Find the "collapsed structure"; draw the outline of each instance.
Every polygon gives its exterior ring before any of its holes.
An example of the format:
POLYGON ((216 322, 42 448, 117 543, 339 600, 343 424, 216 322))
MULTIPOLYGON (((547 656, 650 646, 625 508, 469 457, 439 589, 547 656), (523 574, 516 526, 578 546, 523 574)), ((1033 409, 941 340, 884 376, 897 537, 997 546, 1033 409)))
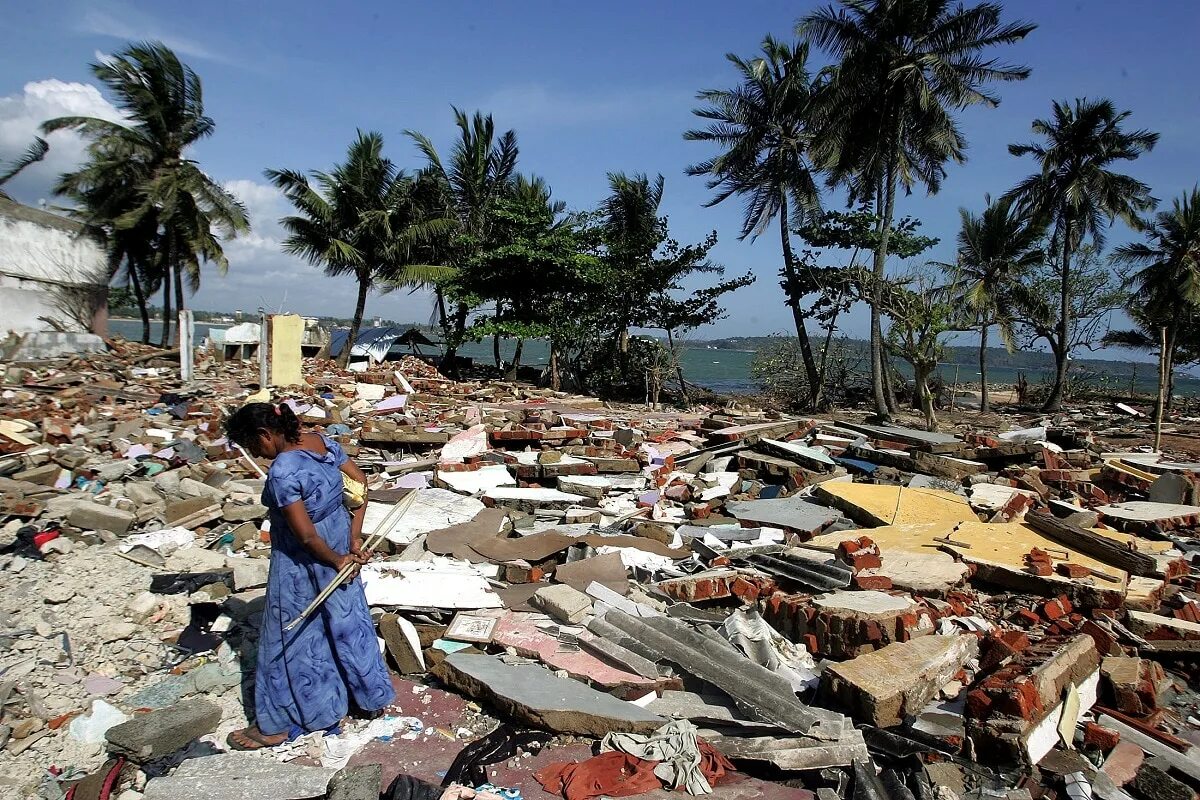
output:
POLYGON ((450 381, 416 358, 352 373, 306 358, 303 384, 270 395, 247 363, 198 363, 188 385, 151 348, 111 341, 107 355, 7 367, 0 418, 0 514, 4 520, 0 576, 0 795, 56 797, 74 783, 78 797, 374 797, 397 776, 500 786, 532 796, 578 790, 578 775, 602 776, 617 763, 656 786, 736 796, 855 798, 1191 797, 1199 783, 1197 699, 1190 687, 1200 649, 1200 612, 1192 555, 1200 512, 1200 464, 1131 446, 1147 423, 1121 410, 1044 417, 1013 412, 1009 431, 963 429, 941 434, 867 422, 858 414, 808 420, 734 408, 654 413, 516 384, 450 381), (226 446, 222 416, 249 398, 289 402, 303 421, 337 440, 371 478, 366 529, 386 525, 384 552, 361 573, 399 692, 389 716, 251 755, 222 753, 225 733, 245 724, 270 541, 257 466, 226 446), (388 509, 413 491, 417 499, 399 520, 388 509), (678 765, 702 758, 704 776, 678 765), (664 756, 663 741, 690 743, 664 756))

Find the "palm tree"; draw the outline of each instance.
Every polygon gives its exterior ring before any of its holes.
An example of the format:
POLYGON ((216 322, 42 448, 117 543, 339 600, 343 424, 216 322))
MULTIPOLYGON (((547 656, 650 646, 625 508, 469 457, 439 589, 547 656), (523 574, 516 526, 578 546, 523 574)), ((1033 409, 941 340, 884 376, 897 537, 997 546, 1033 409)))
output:
MULTIPOLYGON (((659 212, 665 183, 661 174, 651 181, 645 173, 628 176, 623 173, 608 173, 610 193, 600 205, 601 225, 608 262, 616 275, 631 278, 647 268, 660 241, 661 222, 659 212)), ((617 333, 617 349, 622 359, 628 354, 629 330, 634 323, 638 310, 631 299, 615 297, 611 309, 615 317, 613 328, 617 333)), ((625 285, 624 281, 617 280, 615 286, 625 285)))
MULTIPOLYGON (((24 169, 32 164, 43 160, 49 149, 48 143, 40 137, 35 137, 34 143, 29 146, 23 154, 6 165, 0 166, 0 186, 5 185, 24 169)), ((0 199, 12 200, 4 191, 0 189, 0 199)))
POLYGON ((1020 182, 1007 196, 1016 200, 1022 212, 1044 218, 1052 228, 1053 244, 1058 251, 1060 266, 1060 302, 1056 340, 1049 342, 1056 358, 1056 377, 1054 387, 1046 402, 1044 410, 1057 410, 1061 405, 1069 358, 1071 259, 1087 236, 1102 247, 1105 227, 1118 218, 1135 228, 1142 227, 1141 214, 1154 208, 1156 202, 1147 185, 1130 176, 1112 171, 1115 162, 1131 161, 1154 147, 1159 135, 1146 130, 1124 131, 1123 126, 1131 112, 1117 112, 1109 100, 1076 99, 1073 105, 1055 101, 1052 119, 1035 119, 1031 129, 1045 140, 1039 143, 1009 145, 1009 152, 1016 156, 1033 155, 1040 169, 1020 182))
MULTIPOLYGON (((492 116, 476 112, 469 118, 463 111, 453 108, 459 135, 448 161, 443 161, 432 141, 421 133, 411 130, 405 131, 427 160, 427 169, 441 186, 442 208, 413 231, 422 242, 431 243, 439 252, 441 266, 455 270, 469 269, 471 261, 488 246, 494 223, 492 212, 497 204, 510 190, 516 174, 518 148, 515 133, 510 130, 497 136, 492 116)), ((466 324, 471 308, 468 297, 454 297, 455 308, 452 319, 448 318, 444 308, 444 289, 439 286, 439 312, 447 339, 444 361, 455 373, 457 349, 465 338, 466 324)))
POLYGON ((145 164, 135 159, 129 159, 123 151, 111 151, 112 139, 98 139, 89 145, 87 162, 74 172, 61 176, 54 189, 55 193, 72 201, 71 214, 90 229, 100 233, 106 248, 109 276, 116 278, 122 275, 132 290, 138 307, 142 323, 142 343, 150 344, 150 329, 147 296, 158 288, 164 271, 161 267, 157 221, 153 216, 142 217, 136 226, 126 228, 116 223, 139 206, 138 187, 145 174, 145 164))
POLYGON ((830 69, 814 101, 812 129, 814 161, 828 174, 831 185, 845 184, 851 203, 873 202, 878 219, 871 289, 871 350, 873 391, 877 413, 887 418, 890 405, 884 386, 884 360, 881 315, 883 286, 897 185, 909 193, 917 183, 936 193, 945 174, 947 162, 963 163, 965 143, 953 113, 976 103, 994 107, 1000 99, 985 89, 990 82, 1020 80, 1029 76, 1028 68, 1005 64, 984 55, 991 49, 1020 41, 1036 27, 1030 23, 1001 23, 1002 6, 988 1, 969 7, 946 0, 839 0, 839 4, 814 11, 801 20, 796 30, 803 39, 827 50, 837 63, 830 69))
POLYGON ((820 196, 807 155, 812 142, 807 119, 814 88, 807 67, 808 45, 782 43, 769 36, 762 41, 761 56, 747 60, 731 53, 725 56, 740 74, 741 82, 735 88, 700 91, 698 98, 708 104, 692 113, 713 123, 703 130, 689 130, 683 135, 686 140, 714 142, 722 148, 721 154, 688 168, 689 175, 709 175, 708 188, 717 190, 716 196, 704 205, 712 207, 736 195, 746 198, 740 239, 756 239, 778 217, 783 259, 783 275, 809 387, 809 406, 816 407, 822 403, 822 377, 814 357, 800 301, 803 290, 790 240, 789 226, 794 218, 801 223, 820 210, 820 196))
POLYGON ((413 265, 410 230, 420 214, 413 198, 414 181, 383 155, 383 137, 378 132, 359 133, 348 149, 346 161, 327 172, 313 171, 310 177, 293 170, 268 170, 264 173, 292 204, 299 214, 280 219, 288 234, 282 245, 285 252, 303 257, 309 264, 320 265, 329 276, 353 275, 357 283, 356 304, 348 339, 339 356, 339 363, 345 368, 360 331, 368 293, 375 288, 391 288, 404 285, 423 285, 443 275, 437 268, 413 265))
POLYGON ((939 264, 944 271, 952 274, 964 307, 972 312, 980 328, 979 362, 981 381, 981 412, 989 411, 989 396, 987 378, 987 354, 989 328, 996 325, 1005 347, 1012 351, 1014 322, 1013 307, 1029 303, 1020 277, 1045 259, 1039 245, 1044 231, 1042 227, 1016 213, 1011 200, 993 201, 987 196, 985 210, 978 216, 964 208, 960 209, 961 225, 958 235, 957 264, 939 264))
POLYGON ((216 124, 205 114, 201 83, 197 74, 162 43, 135 43, 113 57, 92 65, 93 74, 110 89, 126 121, 118 122, 82 116, 57 117, 42 124, 44 133, 73 128, 108 154, 120 157, 104 162, 110 169, 124 169, 138 178, 133 190, 137 202, 113 222, 122 230, 156 231, 164 294, 163 345, 169 342, 172 286, 177 307, 184 308, 183 273, 187 272, 193 290, 198 287, 201 262, 213 262, 223 274, 228 266, 220 240, 250 230, 244 206, 230 193, 214 181, 185 153, 190 147, 213 133, 216 124))
POLYGON ((1174 200, 1171 210, 1160 212, 1146 230, 1144 242, 1127 244, 1116 249, 1113 257, 1120 263, 1142 268, 1132 276, 1135 305, 1130 315, 1141 330, 1114 332, 1105 338, 1107 343, 1154 348, 1161 347, 1159 331, 1165 331, 1164 369, 1167 385, 1164 392, 1168 408, 1173 390, 1173 370, 1181 341, 1195 325, 1200 311, 1200 187, 1174 200))

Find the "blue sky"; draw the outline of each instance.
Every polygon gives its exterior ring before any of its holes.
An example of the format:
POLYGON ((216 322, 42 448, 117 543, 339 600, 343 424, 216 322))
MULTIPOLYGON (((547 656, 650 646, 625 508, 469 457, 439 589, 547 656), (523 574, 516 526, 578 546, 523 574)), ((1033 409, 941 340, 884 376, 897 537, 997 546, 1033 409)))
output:
MULTIPOLYGON (((0 37, 0 160, 25 148, 38 121, 64 113, 112 114, 91 78, 87 63, 133 39, 158 39, 173 47, 203 78, 208 113, 217 121, 216 133, 193 154, 214 177, 227 184, 248 204, 256 227, 251 237, 229 244, 230 274, 207 276, 193 306, 218 309, 271 307, 311 314, 349 315, 355 299, 352 281, 325 278, 319 270, 279 253, 278 217, 288 209, 261 175, 264 167, 325 168, 341 157, 356 128, 380 130, 393 160, 413 168, 421 162, 402 130, 416 128, 447 147, 453 134, 450 105, 492 112, 499 127, 517 130, 522 168, 546 177, 559 197, 575 208, 593 207, 605 192, 607 171, 662 173, 666 177, 665 209, 676 239, 695 242, 715 228, 721 240, 713 255, 733 273, 753 269, 759 281, 730 298, 728 318, 698 333, 715 337, 787 331, 790 323, 775 278, 779 257, 777 235, 752 243, 736 241, 741 211, 736 202, 706 210, 704 180, 685 176, 684 168, 708 154, 703 144, 683 142, 681 132, 699 122, 691 114, 697 89, 730 86, 735 76, 723 53, 753 54, 765 33, 787 38, 796 19, 819 4, 763 0, 664 2, 359 2, 333 8, 326 2, 51 2, 9 4, 0 37)), ((1030 80, 998 87, 1004 102, 995 110, 971 109, 960 117, 970 144, 968 164, 953 168, 939 195, 901 198, 897 212, 923 219, 925 233, 943 239, 929 257, 950 261, 960 205, 979 209, 985 192, 1001 194, 1032 167, 1007 155, 1007 143, 1028 140, 1030 120, 1048 115, 1051 99, 1104 95, 1133 112, 1132 124, 1162 133, 1158 148, 1129 167, 1166 203, 1200 179, 1200 87, 1195 82, 1200 6, 1195 0, 1078 0, 1009 0, 1006 16, 1034 21, 1040 28, 1004 56, 1033 68, 1030 80)), ((58 133, 49 160, 20 177, 11 192, 26 203, 47 199, 50 179, 79 156, 79 144, 58 133)), ((404 320, 429 318, 430 302, 423 294, 398 293, 370 299, 367 312, 404 320)), ((847 333, 865 335, 865 314, 858 310, 847 319, 847 333)), ((1109 240, 1116 244, 1131 235, 1117 227, 1109 240)))

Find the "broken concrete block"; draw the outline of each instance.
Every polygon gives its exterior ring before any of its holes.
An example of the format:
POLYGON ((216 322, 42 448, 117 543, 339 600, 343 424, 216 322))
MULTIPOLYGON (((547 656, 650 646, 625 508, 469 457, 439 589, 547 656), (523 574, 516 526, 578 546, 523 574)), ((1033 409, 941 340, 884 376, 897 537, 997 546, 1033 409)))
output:
POLYGON ((132 512, 92 502, 86 502, 75 506, 71 511, 68 517, 68 523, 73 526, 84 530, 103 531, 108 531, 119 536, 126 534, 134 522, 135 516, 132 512))
POLYGON ((142 481, 129 481, 124 487, 126 496, 139 506, 143 505, 147 505, 161 501, 163 498, 155 489, 153 484, 142 481))
POLYGON ((941 636, 933 635, 893 644, 843 663, 830 665, 823 674, 823 690, 845 707, 857 718, 880 727, 900 725, 905 718, 917 712, 978 653, 978 640, 972 635, 941 636))
POLYGON ((457 653, 449 656, 431 670, 437 677, 451 687, 473 698, 486 702, 501 713, 533 726, 557 733, 599 738, 611 731, 642 733, 651 733, 665 723, 663 719, 646 711, 640 707, 595 690, 570 678, 561 678, 539 665, 509 665, 494 656, 457 653))
POLYGON ((173 706, 138 716, 129 721, 110 728, 105 735, 110 751, 123 754, 136 761, 147 762, 168 755, 184 747, 194 740, 215 730, 221 719, 222 713, 221 707, 211 702, 196 699, 181 702, 173 706))
POLYGON ((409 635, 416 630, 405 633, 403 619, 392 613, 382 615, 377 623, 380 637, 384 639, 386 649, 393 659, 399 672, 405 675, 423 673, 427 670, 421 653, 419 639, 409 635))
POLYGON ((563 584, 556 584, 536 590, 532 600, 534 605, 560 621, 573 625, 582 622, 592 610, 592 601, 590 597, 570 586, 563 584))
POLYGON ((727 512, 738 520, 744 526, 752 525, 773 527, 792 531, 805 537, 809 537, 823 531, 839 519, 840 514, 830 508, 805 501, 797 496, 767 500, 737 501, 729 502, 726 506, 727 512))
POLYGON ((1143 763, 1131 785, 1131 789, 1140 797, 1156 800, 1195 800, 1195 791, 1185 783, 1168 774, 1169 764, 1157 759, 1152 759, 1143 763))
POLYGON ((234 591, 241 591, 261 587, 267 584, 269 569, 269 560, 264 558, 230 558, 227 562, 233 570, 234 591))
POLYGON ((268 515, 267 507, 257 503, 226 503, 222 509, 222 518, 228 522, 243 522, 262 519, 268 515))
POLYGON ((1103 658, 1101 666, 1102 692, 1107 704, 1123 713, 1140 717, 1149 715, 1158 710, 1160 699, 1170 684, 1161 665, 1150 660, 1133 657, 1109 657, 1103 658))
POLYGON ((600 500, 614 487, 612 481, 605 477, 582 475, 568 476, 564 475, 558 478, 558 489, 564 492, 600 500))
POLYGON ((382 764, 375 763, 344 767, 329 782, 326 800, 378 800, 382 791, 382 764))
POLYGON ((595 505, 594 499, 553 489, 533 488, 500 487, 487 490, 483 496, 484 502, 492 506, 501 506, 531 513, 539 509, 552 509, 563 510, 572 506, 580 506, 595 505))
POLYGON ((252 752, 231 752, 185 760, 171 775, 153 778, 147 783, 143 800, 247 800, 270 797, 279 800, 305 800, 325 796, 337 769, 284 763, 252 752))

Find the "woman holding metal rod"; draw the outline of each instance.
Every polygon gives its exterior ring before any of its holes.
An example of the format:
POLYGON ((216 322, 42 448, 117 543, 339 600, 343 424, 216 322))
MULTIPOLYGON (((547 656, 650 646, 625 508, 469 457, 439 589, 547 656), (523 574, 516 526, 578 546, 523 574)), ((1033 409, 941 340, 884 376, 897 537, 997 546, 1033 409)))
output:
POLYGON ((231 733, 226 741, 233 749, 250 750, 274 746, 307 732, 337 728, 353 704, 360 712, 373 713, 384 709, 395 698, 389 672, 381 654, 357 569, 372 556, 363 546, 362 529, 366 503, 350 513, 343 500, 344 474, 366 486, 366 477, 334 440, 318 434, 301 432, 298 418, 287 404, 249 403, 237 410, 226 422, 227 437, 256 456, 272 459, 262 500, 270 512, 272 548, 265 606, 258 648, 255 687, 255 725, 231 733), (352 565, 351 579, 338 586, 317 611, 291 630, 286 628, 345 566, 352 565))

